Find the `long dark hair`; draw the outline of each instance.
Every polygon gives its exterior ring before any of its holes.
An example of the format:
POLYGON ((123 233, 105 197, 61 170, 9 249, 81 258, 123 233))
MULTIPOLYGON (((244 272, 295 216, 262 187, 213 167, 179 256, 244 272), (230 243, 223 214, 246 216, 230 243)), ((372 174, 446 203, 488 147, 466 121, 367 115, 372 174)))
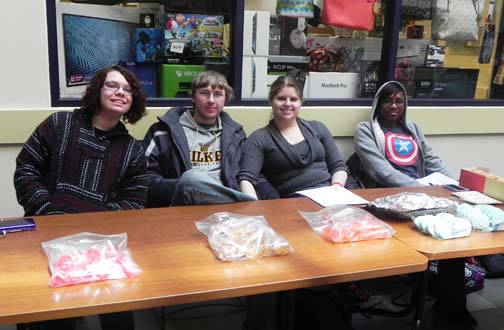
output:
POLYGON ((132 98, 132 104, 130 109, 127 113, 123 115, 123 121, 127 123, 134 124, 144 116, 147 112, 145 105, 145 96, 138 80, 135 75, 125 68, 120 66, 114 66, 100 70, 92 77, 81 101, 84 118, 88 121, 91 122, 93 118, 101 107, 101 89, 105 81, 107 74, 112 71, 116 71, 123 75, 133 89, 132 98))

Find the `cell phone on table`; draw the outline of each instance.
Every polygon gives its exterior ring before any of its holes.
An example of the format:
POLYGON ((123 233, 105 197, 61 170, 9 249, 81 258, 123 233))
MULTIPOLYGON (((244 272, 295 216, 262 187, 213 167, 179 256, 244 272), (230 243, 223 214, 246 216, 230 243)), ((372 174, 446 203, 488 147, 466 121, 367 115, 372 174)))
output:
POLYGON ((30 230, 34 230, 36 226, 34 220, 31 218, 18 218, 16 219, 8 219, 0 220, 0 234, 4 234, 4 235, 8 233, 22 231, 30 230))
POLYGON ((469 189, 464 187, 459 186, 454 184, 447 184, 442 186, 444 187, 444 188, 449 190, 455 192, 469 191, 469 189))

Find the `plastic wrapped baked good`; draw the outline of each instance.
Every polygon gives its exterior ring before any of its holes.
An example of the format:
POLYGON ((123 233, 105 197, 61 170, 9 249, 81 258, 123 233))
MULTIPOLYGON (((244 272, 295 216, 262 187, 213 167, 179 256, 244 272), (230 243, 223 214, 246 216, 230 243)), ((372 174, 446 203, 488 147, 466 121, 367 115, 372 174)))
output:
POLYGON ((394 234, 395 230, 390 226, 384 222, 378 219, 368 212, 359 208, 343 205, 338 205, 325 208, 317 212, 299 212, 302 216, 316 233, 328 240, 337 243, 351 242, 356 241, 389 238, 394 234))
POLYGON ((500 209, 493 206, 487 205, 480 205, 472 206, 466 203, 458 205, 457 212, 457 216, 465 218, 469 220, 472 224, 474 228, 480 231, 497 231, 504 230, 504 212, 500 209))
POLYGON ((412 219, 419 230, 437 239, 449 239, 470 236, 472 230, 472 226, 470 221, 464 218, 457 217, 451 212, 446 212, 431 211, 427 210, 422 212, 412 212, 412 219))
POLYGON ((219 212, 203 220, 195 223, 199 231, 207 235, 209 244, 215 255, 220 259, 224 261, 233 261, 260 258, 266 256, 286 255, 290 253, 292 249, 288 242, 270 227, 263 216, 248 216, 224 212, 219 212))
POLYGON ((408 212, 419 210, 424 210, 435 209, 453 211, 455 210, 458 204, 456 201, 446 198, 432 197, 424 193, 418 193, 405 192, 380 198, 378 198, 372 201, 367 205, 367 209, 372 213, 390 215, 403 218, 411 218, 408 212))

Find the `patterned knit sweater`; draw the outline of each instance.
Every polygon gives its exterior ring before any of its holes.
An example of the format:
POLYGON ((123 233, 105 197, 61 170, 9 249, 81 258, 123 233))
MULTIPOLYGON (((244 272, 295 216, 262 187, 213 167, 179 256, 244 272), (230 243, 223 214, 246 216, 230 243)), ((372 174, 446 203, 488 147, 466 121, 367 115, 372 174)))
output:
POLYGON ((146 172, 146 162, 141 144, 129 135, 124 125, 120 122, 112 131, 97 135, 92 125, 84 120, 81 110, 77 109, 73 112, 59 112, 51 115, 39 125, 25 144, 17 158, 14 182, 18 201, 23 207, 26 215, 36 215, 130 209, 140 209, 144 207, 147 197, 146 172))

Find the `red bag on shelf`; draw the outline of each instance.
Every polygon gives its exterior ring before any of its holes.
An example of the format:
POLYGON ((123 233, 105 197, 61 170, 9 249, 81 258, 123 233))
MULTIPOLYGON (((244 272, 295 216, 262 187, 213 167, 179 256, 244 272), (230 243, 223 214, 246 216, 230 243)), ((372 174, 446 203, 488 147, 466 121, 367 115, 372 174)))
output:
POLYGON ((349 28, 356 30, 361 30, 372 31, 374 27, 375 14, 374 13, 374 5, 377 0, 324 0, 321 18, 321 22, 326 25, 349 28))

